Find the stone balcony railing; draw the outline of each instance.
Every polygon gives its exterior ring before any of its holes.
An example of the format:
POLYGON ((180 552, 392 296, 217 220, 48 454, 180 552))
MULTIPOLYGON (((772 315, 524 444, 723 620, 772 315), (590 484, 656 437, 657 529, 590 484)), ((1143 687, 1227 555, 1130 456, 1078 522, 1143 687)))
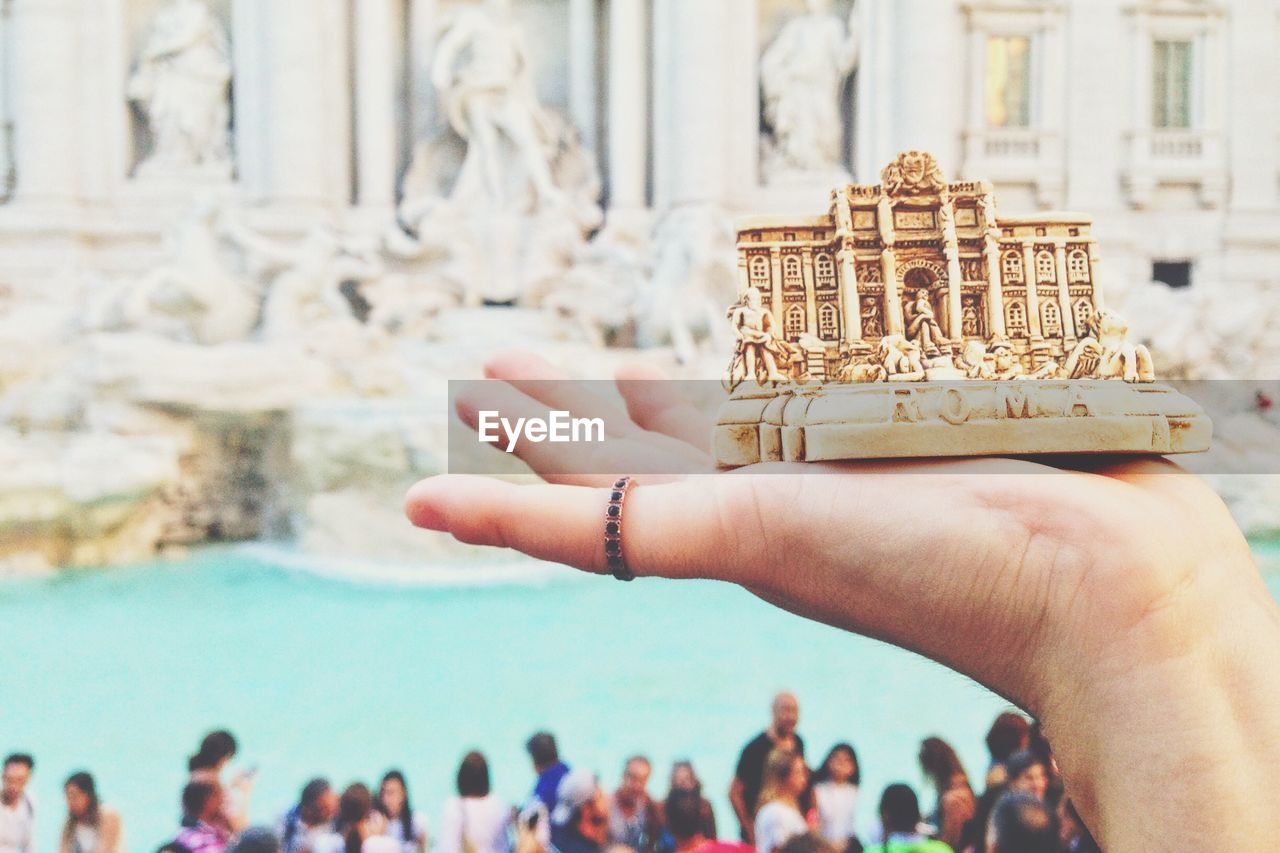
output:
POLYGON ((980 175, 998 184, 1023 184, 1032 186, 1041 207, 1060 207, 1065 187, 1062 135, 1055 131, 1037 128, 980 128, 967 129, 964 134, 964 174, 980 175))
POLYGON ((1223 134, 1217 130, 1179 129, 1143 129, 1130 132, 1127 139, 1127 158, 1124 179, 1130 202, 1138 207, 1148 206, 1156 190, 1163 185, 1194 186, 1204 207, 1216 207, 1224 203, 1227 181, 1223 134))

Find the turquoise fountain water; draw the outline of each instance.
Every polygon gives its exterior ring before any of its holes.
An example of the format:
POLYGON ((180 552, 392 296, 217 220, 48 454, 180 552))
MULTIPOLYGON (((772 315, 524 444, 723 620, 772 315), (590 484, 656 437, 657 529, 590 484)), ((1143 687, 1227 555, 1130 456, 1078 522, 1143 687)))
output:
MULTIPOLYGON (((802 703, 801 730, 816 762, 837 739, 854 742, 865 770, 861 820, 870 822, 878 792, 891 780, 921 784, 914 757, 920 738, 935 733, 953 742, 973 774, 985 767, 981 735, 1005 702, 961 676, 912 654, 787 615, 735 588, 719 584, 648 581, 625 585, 564 572, 530 571, 530 582, 474 585, 475 574, 459 568, 455 582, 430 586, 336 580, 286 568, 258 550, 208 550, 185 562, 0 584, 0 749, 35 752, 39 847, 53 851, 64 812, 60 783, 75 769, 94 771, 105 799, 123 812, 130 850, 154 850, 175 827, 186 758, 207 729, 228 726, 242 741, 237 765, 260 767, 252 811, 255 822, 273 822, 308 777, 323 773, 340 786, 357 779, 373 784, 392 765, 406 770, 416 806, 435 824, 463 752, 478 747, 489 755, 498 793, 513 801, 523 799, 532 780, 521 742, 536 728, 554 729, 570 762, 594 768, 613 786, 626 756, 639 750, 656 761, 654 793, 663 791, 670 761, 688 756, 701 773, 725 834, 734 828, 725 795, 738 749, 766 723, 769 697, 781 686, 796 690, 802 703)), ((1280 556, 1275 543, 1257 549, 1264 562, 1280 556)))

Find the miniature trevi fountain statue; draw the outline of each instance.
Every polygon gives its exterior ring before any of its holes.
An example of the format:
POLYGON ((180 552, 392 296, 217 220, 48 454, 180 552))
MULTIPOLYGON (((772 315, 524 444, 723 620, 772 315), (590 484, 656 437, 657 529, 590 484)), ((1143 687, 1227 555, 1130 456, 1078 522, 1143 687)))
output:
POLYGON ((742 297, 727 313, 737 341, 724 383, 732 395, 720 412, 712 447, 720 465, 869 458, 1079 453, 1178 453, 1208 450, 1213 426, 1199 406, 1171 388, 1157 384, 1149 348, 1128 341, 1128 325, 1112 310, 1103 308, 1094 273, 1096 250, 1088 218, 1059 214, 1011 218, 997 216, 993 187, 985 182, 947 183, 931 154, 909 150, 884 169, 880 185, 846 185, 833 190, 829 215, 812 219, 758 217, 745 222, 738 236, 742 297))

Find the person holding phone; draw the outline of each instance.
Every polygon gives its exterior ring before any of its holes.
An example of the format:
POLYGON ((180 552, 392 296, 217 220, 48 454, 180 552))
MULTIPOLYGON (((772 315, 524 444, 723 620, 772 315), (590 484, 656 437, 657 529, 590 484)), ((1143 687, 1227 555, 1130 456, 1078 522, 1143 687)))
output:
POLYGON ((221 780, 222 771, 237 753, 238 744, 234 736, 227 730, 216 730, 206 735, 196 753, 188 759, 189 782, 209 784, 218 789, 221 806, 221 816, 215 819, 214 824, 231 835, 238 834, 248 826, 251 797, 257 771, 255 766, 235 775, 231 781, 229 793, 221 780))

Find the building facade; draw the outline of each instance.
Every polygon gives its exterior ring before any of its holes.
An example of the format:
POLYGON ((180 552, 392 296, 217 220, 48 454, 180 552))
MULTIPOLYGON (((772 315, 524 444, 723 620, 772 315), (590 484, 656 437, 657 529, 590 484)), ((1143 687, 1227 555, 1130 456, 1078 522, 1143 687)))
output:
MULTIPOLYGON (((856 8, 851 31, 858 45, 856 69, 839 96, 845 170, 864 185, 901 149, 931 150, 947 173, 961 180, 991 180, 1008 210, 1077 210, 1090 212, 1099 227, 1109 289, 1162 279, 1173 285, 1223 287, 1280 280, 1280 100, 1270 94, 1280 80, 1280 4, 1275 0, 857 0, 833 0, 829 14, 842 22, 856 8)), ((798 215, 818 208, 832 184, 831 175, 771 181, 763 174, 761 56, 787 22, 809 13, 803 0, 511 0, 511 17, 525 30, 542 102, 566 115, 598 158, 607 213, 615 220, 650 221, 682 206, 708 205, 734 216, 772 211, 798 215)), ((458 8, 488 0, 204 0, 227 32, 233 71, 230 127, 234 169, 219 185, 252 206, 263 227, 298 231, 322 211, 379 223, 392 215, 415 144, 445 123, 431 83, 431 58, 443 21, 458 8)), ((143 263, 177 210, 208 187, 143 181, 136 168, 148 144, 128 95, 129 80, 161 0, 9 0, 0 4, 1 176, 8 175, 0 209, 0 277, 38 279, 71 265, 121 272, 143 263)))
POLYGON ((789 342, 818 339, 832 355, 870 350, 885 335, 904 334, 915 303, 924 297, 948 343, 960 351, 968 341, 1008 340, 1029 370, 1051 359, 1061 362, 1083 334, 1100 305, 1093 278, 1097 252, 1089 216, 1055 213, 1015 217, 999 216, 993 186, 986 181, 946 183, 931 155, 908 151, 886 168, 881 184, 850 185, 834 190, 829 214, 819 217, 753 217, 744 221, 738 234, 739 286, 759 290, 777 328, 789 342))

